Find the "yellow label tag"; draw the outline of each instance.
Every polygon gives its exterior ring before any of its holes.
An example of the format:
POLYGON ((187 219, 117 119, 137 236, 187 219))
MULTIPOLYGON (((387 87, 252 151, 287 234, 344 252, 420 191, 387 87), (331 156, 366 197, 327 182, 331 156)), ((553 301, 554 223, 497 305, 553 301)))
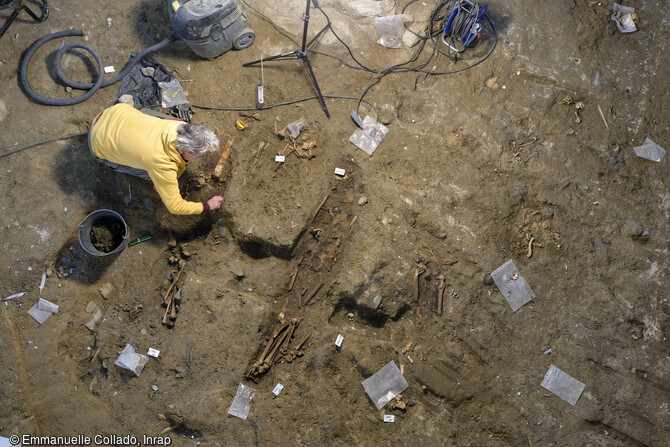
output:
POLYGON ((180 5, 178 0, 174 0, 172 3, 173 10, 176 12, 179 9, 180 5))

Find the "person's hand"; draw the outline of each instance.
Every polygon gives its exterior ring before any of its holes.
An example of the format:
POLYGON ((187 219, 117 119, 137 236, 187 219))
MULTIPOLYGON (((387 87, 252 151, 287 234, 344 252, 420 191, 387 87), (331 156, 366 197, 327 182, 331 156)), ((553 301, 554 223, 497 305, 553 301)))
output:
POLYGON ((208 207, 209 205, 210 210, 218 209, 222 204, 223 200, 222 196, 218 195, 214 196, 207 201, 208 207))

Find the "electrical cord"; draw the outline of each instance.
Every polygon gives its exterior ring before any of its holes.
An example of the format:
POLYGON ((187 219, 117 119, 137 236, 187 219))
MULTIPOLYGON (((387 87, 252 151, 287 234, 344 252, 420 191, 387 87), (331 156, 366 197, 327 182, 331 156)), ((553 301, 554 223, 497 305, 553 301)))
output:
POLYGON ((359 66, 355 66, 348 63, 344 60, 336 56, 327 53, 321 52, 314 50, 308 49, 307 51, 313 54, 324 56, 330 58, 337 60, 343 65, 351 69, 365 71, 369 71, 359 66))
MULTIPOLYGON (((308 101, 320 98, 317 96, 313 96, 265 106, 260 109, 256 107, 229 107, 207 106, 191 104, 192 107, 207 110, 229 111, 236 112, 247 111, 266 110, 308 101)), ((359 97, 352 96, 330 95, 322 95, 323 98, 336 99, 340 99, 359 100, 359 97)), ((377 113, 377 110, 373 104, 366 100, 362 100, 376 111, 377 113)))
MULTIPOLYGON (((453 74, 468 70, 482 63, 491 55, 497 44, 498 38, 497 30, 488 14, 484 15, 494 35, 494 40, 488 52, 477 61, 465 67, 447 71, 424 70, 436 53, 445 55, 454 60, 451 54, 440 49, 435 37, 443 33, 445 21, 449 19, 446 13, 450 6, 455 4, 455 0, 444 0, 435 7, 430 16, 429 25, 426 35, 418 34, 404 25, 405 29, 419 38, 418 43, 418 48, 407 61, 379 70, 370 68, 357 60, 350 48, 335 32, 330 19, 323 9, 319 5, 315 7, 326 17, 327 26, 336 38, 347 50, 350 56, 360 68, 374 74, 370 80, 363 89, 355 110, 358 115, 361 102, 374 84, 388 74, 403 72, 418 72, 430 75, 444 75, 453 74), (433 47, 433 51, 426 61, 414 67, 406 67, 410 64, 416 62, 424 49, 426 41, 430 41, 433 47), (433 30, 435 22, 442 25, 437 29, 433 30)), ((327 55, 338 60, 344 65, 350 68, 355 68, 337 56, 327 55)), ((404 14, 408 7, 419 0, 411 0, 400 10, 404 14)), ((462 21, 467 25, 466 17, 462 13, 458 29, 462 32, 462 21)), ((475 11, 479 11, 478 0, 473 0, 477 3, 475 11)), ((310 50, 309 51, 316 54, 325 54, 310 50)), ((477 47, 482 39, 478 39, 477 47)))
POLYGON ((453 70, 447 71, 427 71, 419 69, 414 71, 424 73, 430 75, 444 75, 455 74, 472 68, 484 62, 492 53, 496 47, 498 42, 498 35, 497 30, 494 25, 488 14, 485 14, 484 17, 487 21, 491 27, 494 33, 494 39, 492 44, 490 48, 484 56, 483 56, 477 61, 465 67, 453 70))
POLYGON ((25 150, 33 147, 57 141, 69 139, 88 135, 88 131, 84 133, 80 133, 52 139, 31 144, 0 155, 0 158, 3 158, 25 150))
MULTIPOLYGON (((476 20, 479 14, 480 9, 478 0, 445 0, 436 7, 431 15, 430 23, 432 32, 428 35, 434 47, 439 53, 447 56, 456 62, 457 55, 465 50, 471 44, 473 36, 467 36, 471 39, 466 39, 466 34, 471 33, 471 27, 476 25, 476 20), (437 35, 442 35, 441 42, 447 47, 448 51, 444 52, 435 40, 437 35), (460 41, 461 49, 455 47, 456 41, 460 41), (470 6, 468 11, 463 5, 466 3, 470 6), (432 30, 436 23, 439 25, 436 30, 432 30), (453 8, 451 15, 448 11, 453 8), (449 31, 447 37, 447 27, 449 27, 449 31), (448 37, 450 44, 445 40, 448 37), (444 10, 444 15, 440 15, 444 10)), ((478 47, 482 40, 477 38, 477 43, 474 48, 478 47)), ((497 33, 494 26, 493 26, 497 42, 497 33)), ((493 23, 488 19, 491 24, 493 23)))
MULTIPOLYGON (((404 24, 404 28, 417 37, 418 41, 412 46, 419 46, 407 61, 379 70, 368 67, 356 58, 348 44, 337 34, 328 15, 316 1, 313 6, 322 13, 327 23, 320 33, 327 29, 331 31, 335 37, 345 48, 347 52, 356 65, 351 64, 339 57, 311 49, 306 50, 310 53, 335 59, 348 68, 365 71, 374 74, 363 88, 360 97, 346 97, 330 95, 323 95, 323 97, 353 99, 357 100, 355 111, 359 114, 360 105, 364 102, 372 107, 379 119, 378 111, 371 102, 364 99, 371 87, 385 76, 392 73, 409 72, 417 72, 429 75, 442 75, 453 74, 468 70, 482 63, 491 55, 497 44, 498 38, 497 30, 488 15, 484 14, 494 34, 494 41, 488 52, 479 60, 467 66, 453 70, 445 71, 425 70, 425 68, 437 54, 447 55, 452 60, 452 55, 440 49, 434 38, 443 32, 447 14, 441 12, 459 0, 443 0, 432 11, 426 35, 422 35, 410 29, 404 24), (425 47, 427 40, 432 43, 433 49, 427 60, 415 66, 407 66, 418 60, 425 47), (433 29, 435 23, 441 24, 437 30, 433 29)), ((242 0, 243 3, 276 29, 280 34, 287 38, 297 46, 299 45, 293 38, 278 27, 272 19, 262 13, 246 0, 242 0)), ((232 107, 221 107, 193 105, 193 107, 212 110, 231 111, 250 111, 259 109, 253 107, 246 108, 232 107)), ((319 98, 314 96, 263 107, 262 109, 269 109, 319 98)), ((466 18, 463 14, 458 21, 458 30, 462 30, 463 23, 467 24, 466 18)), ((408 7, 419 0, 410 0, 400 11, 404 14, 408 7)), ((476 2, 474 9, 479 12, 478 0, 472 0, 476 2)))
POLYGON ((246 0, 241 0, 244 4, 258 15, 271 25, 275 30, 288 39, 297 46, 300 46, 296 40, 291 36, 287 33, 282 30, 268 17, 262 13, 257 9, 253 6, 249 4, 246 0))
MULTIPOLYGON (((411 29, 405 24, 403 25, 404 29, 412 34, 418 38, 422 40, 425 40, 429 37, 420 34, 416 32, 411 29)), ((401 10, 401 14, 405 14, 405 12, 407 8, 418 0, 412 0, 406 4, 405 5, 401 10)))
POLYGON ((329 17, 325 12, 320 6, 321 5, 316 4, 316 8, 323 14, 326 19, 327 23, 326 27, 331 31, 336 38, 347 50, 352 59, 363 69, 370 72, 374 73, 378 72, 375 70, 367 67, 357 60, 354 55, 350 47, 341 39, 332 26, 332 23, 329 17))
MULTIPOLYGON (((418 47, 407 61, 380 70, 376 70, 368 67, 356 59, 350 47, 337 35, 328 16, 315 1, 315 6, 323 14, 327 21, 326 26, 346 49, 350 56, 358 66, 351 65, 341 58, 325 53, 312 50, 307 50, 312 53, 336 59, 348 68, 367 71, 374 74, 364 87, 360 96, 323 95, 324 98, 357 100, 356 114, 363 102, 370 106, 375 111, 378 121, 379 113, 375 106, 369 101, 364 98, 376 81, 391 73, 414 72, 423 73, 427 75, 447 75, 466 71, 484 62, 492 53, 497 45, 498 39, 498 33, 495 25, 487 13, 483 15, 491 29, 494 37, 493 43, 487 52, 477 61, 461 68, 446 71, 424 70, 436 54, 442 54, 452 58, 451 54, 440 49, 435 37, 443 33, 447 14, 441 15, 442 10, 456 0, 443 0, 431 13, 429 25, 426 35, 419 34, 410 29, 405 24, 404 28, 418 38, 418 47), (406 66, 417 61, 424 49, 427 41, 432 42, 433 50, 427 60, 415 66, 406 66), (433 30, 435 23, 440 23, 439 29, 433 30)), ((41 97, 33 92, 25 78, 26 70, 31 57, 37 49, 47 41, 63 36, 76 35, 84 35, 81 30, 59 32, 43 37, 34 43, 28 50, 21 66, 21 81, 28 94, 39 102, 49 99, 41 97)), ((156 51, 174 40, 177 36, 171 35, 162 42, 145 50, 129 61, 124 70, 107 85, 116 82, 144 55, 151 51, 156 51)), ((99 78, 94 84, 74 84, 78 85, 92 85, 87 93, 71 100, 81 100, 74 103, 82 102, 81 98, 85 96, 89 97, 101 86, 106 85, 101 82, 102 63, 93 50, 86 46, 75 46, 89 51, 98 63, 100 69, 99 78), (94 90, 96 84, 101 84, 94 90)), ((51 142, 87 135, 87 133, 81 133, 53 139, 29 145, 1 155, 2 158, 33 147, 51 142)), ((273 26, 279 33, 289 39, 297 46, 297 42, 289 35, 281 30, 274 22, 251 5, 245 0, 241 0, 244 4, 273 26)), ((253 107, 220 107, 196 105, 192 107, 209 110, 232 111, 251 111, 260 109, 253 107)), ((318 95, 265 106, 260 111, 317 99, 318 95)), ((419 0, 411 0, 401 10, 403 15, 407 8, 419 0)), ((60 57, 57 56, 56 72, 60 71, 60 57)), ((62 75, 63 82, 73 82, 62 75)), ((60 56, 67 50, 59 51, 60 56)))
MULTIPOLYGON (((37 146, 57 141, 69 139, 88 135, 88 132, 85 132, 52 139, 31 144, 14 150, 4 154, 0 154, 0 159, 31 148, 37 146)), ((260 110, 255 107, 239 107, 241 108, 226 107, 206 106, 191 104, 192 107, 208 110, 229 111, 249 111, 260 110)), ((312 96, 295 100, 264 106, 261 110, 265 110, 283 106, 290 105, 311 100, 318 99, 318 96, 312 96)), ((359 97, 334 95, 323 95, 324 98, 335 99, 340 99, 359 100, 359 97)), ((373 104, 366 100, 362 100, 367 104, 378 114, 377 110, 373 104)))

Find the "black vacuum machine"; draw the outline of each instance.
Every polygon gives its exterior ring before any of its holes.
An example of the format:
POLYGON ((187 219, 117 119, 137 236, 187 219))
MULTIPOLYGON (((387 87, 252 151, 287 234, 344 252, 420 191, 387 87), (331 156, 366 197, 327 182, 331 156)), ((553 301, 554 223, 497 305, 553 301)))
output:
POLYGON ((252 45, 255 39, 255 31, 245 27, 248 21, 245 13, 236 0, 168 0, 169 15, 176 35, 188 45, 197 55, 207 59, 214 59, 232 48, 243 49, 252 45))

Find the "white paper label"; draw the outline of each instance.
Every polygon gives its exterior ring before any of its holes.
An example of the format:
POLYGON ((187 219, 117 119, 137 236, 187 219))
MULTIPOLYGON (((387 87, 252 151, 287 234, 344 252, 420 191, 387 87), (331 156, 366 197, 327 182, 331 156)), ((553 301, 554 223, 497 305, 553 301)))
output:
POLYGON ((336 168, 334 172, 336 175, 341 176, 343 177, 346 173, 346 171, 345 170, 340 168, 336 168))
POLYGON ((158 358, 160 351, 153 348, 149 348, 148 353, 149 356, 156 358, 158 358))
POLYGON ((384 422, 387 423, 394 423, 395 421, 395 416, 393 415, 384 415, 384 422))
POLYGON ((282 384, 280 383, 278 383, 274 388, 272 392, 277 396, 278 396, 283 389, 284 388, 282 384))
POLYGON ((115 70, 114 66, 105 66, 104 68, 104 72, 107 73, 111 73, 115 72, 115 70))
POLYGON ((275 155, 275 162, 279 162, 281 163, 285 162, 285 156, 281 156, 277 155, 276 157, 275 155))
POLYGON ((335 344, 337 347, 341 347, 343 340, 343 336, 339 334, 338 335, 336 339, 335 344))

